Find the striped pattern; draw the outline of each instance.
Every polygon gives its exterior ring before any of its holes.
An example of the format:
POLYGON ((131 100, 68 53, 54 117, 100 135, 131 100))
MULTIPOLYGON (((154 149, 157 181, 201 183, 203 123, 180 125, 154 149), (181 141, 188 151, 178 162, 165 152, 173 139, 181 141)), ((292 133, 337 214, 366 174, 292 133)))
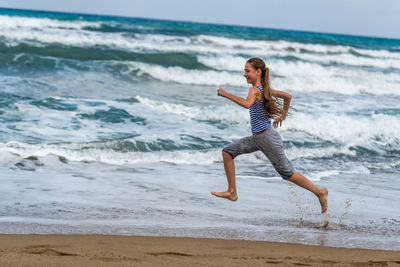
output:
MULTIPOLYGON (((268 117, 267 119, 264 109, 264 96, 262 100, 253 103, 249 110, 250 114, 250 119, 252 134, 258 133, 263 131, 271 127, 271 121, 268 117)), ((263 88, 260 86, 256 86, 260 89, 262 96, 263 96, 263 88)))

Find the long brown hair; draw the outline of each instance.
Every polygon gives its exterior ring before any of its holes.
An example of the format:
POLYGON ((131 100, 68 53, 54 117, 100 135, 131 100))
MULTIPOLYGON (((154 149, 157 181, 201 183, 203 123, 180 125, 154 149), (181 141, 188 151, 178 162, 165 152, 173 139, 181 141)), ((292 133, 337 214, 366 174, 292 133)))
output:
POLYGON ((248 60, 247 62, 256 70, 261 69, 261 83, 263 88, 264 96, 263 94, 264 100, 264 107, 267 118, 277 119, 281 117, 283 109, 283 104, 275 97, 271 96, 271 91, 269 75, 269 68, 267 68, 265 62, 261 59, 256 57, 248 60))

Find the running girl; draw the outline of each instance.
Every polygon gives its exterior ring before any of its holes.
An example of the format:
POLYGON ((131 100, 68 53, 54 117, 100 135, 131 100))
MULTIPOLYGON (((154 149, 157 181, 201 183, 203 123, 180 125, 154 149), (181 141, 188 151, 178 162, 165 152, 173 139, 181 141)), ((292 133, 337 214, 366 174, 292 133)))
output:
POLYGON ((252 135, 241 139, 229 145, 222 150, 225 171, 228 183, 228 189, 223 192, 212 192, 213 195, 235 201, 238 199, 236 187, 235 174, 234 158, 242 154, 255 152, 261 150, 269 160, 282 178, 292 182, 310 191, 316 195, 321 205, 322 213, 325 213, 328 207, 328 189, 324 188, 320 188, 316 186, 304 176, 296 172, 293 165, 284 154, 282 140, 280 134, 274 128, 281 126, 287 115, 291 99, 291 95, 285 92, 271 89, 269 79, 269 70, 262 59, 258 58, 250 58, 245 65, 244 76, 248 83, 253 85, 250 89, 246 99, 237 96, 229 93, 219 87, 218 95, 227 98, 245 108, 249 109, 252 135), (278 98, 283 99, 283 107, 277 99, 278 98), (271 119, 275 120, 272 122, 273 129, 271 126, 271 119))

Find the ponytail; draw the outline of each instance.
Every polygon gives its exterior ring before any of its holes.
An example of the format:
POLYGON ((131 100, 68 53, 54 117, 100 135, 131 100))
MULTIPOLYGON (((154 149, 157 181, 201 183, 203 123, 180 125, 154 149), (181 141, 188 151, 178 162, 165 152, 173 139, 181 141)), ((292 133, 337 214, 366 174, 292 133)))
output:
POLYGON ((261 84, 263 88, 264 96, 263 94, 264 102, 264 109, 267 117, 273 119, 277 119, 281 117, 283 109, 283 105, 277 98, 272 96, 271 93, 270 81, 269 76, 269 69, 265 64, 263 60, 259 58, 252 58, 247 61, 247 62, 253 66, 256 70, 261 68, 261 84))

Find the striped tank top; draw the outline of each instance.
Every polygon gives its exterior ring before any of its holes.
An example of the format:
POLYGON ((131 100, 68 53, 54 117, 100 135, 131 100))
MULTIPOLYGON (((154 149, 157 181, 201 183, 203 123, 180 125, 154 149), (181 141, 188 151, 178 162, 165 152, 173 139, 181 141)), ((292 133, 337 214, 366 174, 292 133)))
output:
MULTIPOLYGON (((252 134, 258 133, 270 128, 271 128, 271 121, 270 119, 266 117, 266 114, 264 108, 264 97, 263 96, 261 100, 253 103, 249 110, 250 114, 250 122, 251 126, 252 134)), ((261 90, 261 95, 264 96, 263 92, 263 87, 258 85, 257 87, 261 90)))

